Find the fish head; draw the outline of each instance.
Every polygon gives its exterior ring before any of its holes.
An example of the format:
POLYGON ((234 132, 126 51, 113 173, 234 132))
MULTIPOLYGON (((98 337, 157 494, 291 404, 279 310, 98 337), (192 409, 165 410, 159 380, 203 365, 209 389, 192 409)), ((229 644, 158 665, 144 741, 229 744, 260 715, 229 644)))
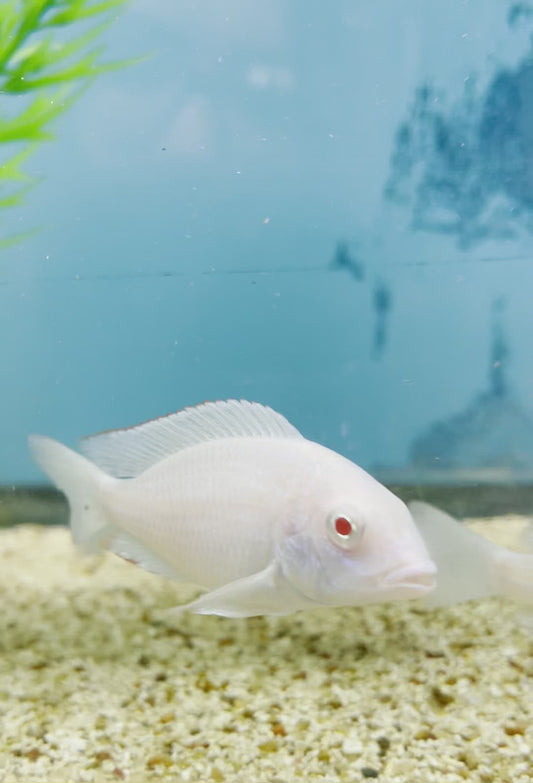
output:
POLYGON ((295 589, 316 604, 335 606, 357 605, 422 597, 435 588, 437 570, 407 507, 401 500, 359 467, 330 451, 336 459, 327 471, 332 459, 326 460, 305 498, 298 499, 279 546, 279 557, 283 574, 295 589))

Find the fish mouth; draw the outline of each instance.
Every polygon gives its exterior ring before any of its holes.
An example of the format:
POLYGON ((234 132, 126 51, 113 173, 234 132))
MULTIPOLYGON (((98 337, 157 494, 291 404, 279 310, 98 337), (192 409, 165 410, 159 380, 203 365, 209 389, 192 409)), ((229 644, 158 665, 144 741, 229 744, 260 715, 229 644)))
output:
POLYGON ((383 582, 387 587, 402 588, 407 588, 411 589, 415 592, 427 592, 435 588, 436 582, 437 568, 432 562, 423 567, 404 567, 396 568, 386 574, 383 578, 383 582))

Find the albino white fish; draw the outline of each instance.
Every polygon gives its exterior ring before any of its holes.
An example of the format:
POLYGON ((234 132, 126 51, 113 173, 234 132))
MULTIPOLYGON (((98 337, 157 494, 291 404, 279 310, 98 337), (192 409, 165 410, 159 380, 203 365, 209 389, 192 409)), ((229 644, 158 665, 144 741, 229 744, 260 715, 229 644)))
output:
POLYGON ((284 417, 261 404, 232 400, 201 405, 133 428, 99 434, 82 441, 83 456, 48 438, 32 435, 30 445, 37 462, 69 499, 73 540, 89 553, 106 548, 152 571, 205 588, 209 592, 179 609, 234 617, 268 614, 283 615, 307 607, 356 605, 429 596, 428 604, 441 605, 498 594, 533 603, 533 554, 516 554, 493 544, 424 502, 410 505, 414 518, 402 501, 355 464, 336 453, 303 437, 284 417))
POLYGON ((284 417, 261 404, 233 400, 204 404, 130 429, 99 434, 83 441, 84 457, 50 438, 31 436, 31 451, 41 467, 69 498, 73 540, 90 553, 106 547, 152 571, 205 588, 209 591, 182 608, 199 613, 234 617, 264 614, 287 614, 302 608, 353 605, 420 597, 434 589, 436 568, 405 504, 355 464, 336 453, 303 437, 284 417))

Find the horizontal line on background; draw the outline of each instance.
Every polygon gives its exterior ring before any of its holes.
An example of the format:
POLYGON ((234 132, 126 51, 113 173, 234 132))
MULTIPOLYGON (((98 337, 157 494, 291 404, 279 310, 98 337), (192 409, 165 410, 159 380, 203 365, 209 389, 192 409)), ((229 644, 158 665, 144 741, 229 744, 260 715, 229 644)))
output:
MULTIPOLYGON (((31 280, 35 283, 60 283, 67 282, 71 283, 147 279, 184 278, 227 276, 270 276, 284 274, 338 274, 343 273, 350 277, 350 269, 309 266, 307 267, 281 267, 266 269, 238 269, 220 270, 214 269, 195 271, 166 270, 160 271, 132 273, 105 273, 65 276, 37 276, 31 280)), ((394 261, 386 263, 377 263, 374 270, 379 271, 383 269, 411 267, 438 267, 445 268, 453 265, 470 266, 474 264, 482 264, 513 263, 525 261, 533 261, 533 254, 518 256, 492 257, 483 258, 428 261, 394 261)), ((2 279, 0 262, 0 286, 12 286, 21 282, 2 279)), ((364 267, 365 262, 361 261, 364 267)), ((355 282, 365 282, 359 280, 355 282)))

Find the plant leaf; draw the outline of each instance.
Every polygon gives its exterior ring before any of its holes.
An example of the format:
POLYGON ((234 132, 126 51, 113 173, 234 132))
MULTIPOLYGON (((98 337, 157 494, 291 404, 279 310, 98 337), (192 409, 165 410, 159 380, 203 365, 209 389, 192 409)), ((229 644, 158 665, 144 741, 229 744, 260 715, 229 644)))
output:
POLYGON ((59 115, 74 100, 74 96, 68 96, 63 91, 54 95, 38 95, 29 106, 16 117, 9 120, 0 121, 0 142, 25 141, 33 142, 47 140, 53 138, 52 133, 43 128, 59 115))
POLYGON ((24 180, 29 181, 31 178, 20 169, 21 164, 25 161, 34 150, 34 146, 27 146, 25 149, 14 155, 2 164, 0 164, 0 185, 3 184, 1 180, 5 179, 22 181, 24 180))
POLYGON ((107 12, 113 10, 118 10, 120 6, 124 5, 129 0, 108 0, 90 5, 84 0, 74 0, 74 2, 66 3, 67 7, 63 10, 51 15, 44 23, 48 26, 63 26, 77 20, 87 19, 107 12))
POLYGON ((96 50, 87 55, 81 60, 75 64, 58 72, 31 79, 22 76, 9 78, 4 85, 4 91, 7 93, 15 93, 19 94, 45 87, 67 82, 71 82, 85 78, 85 79, 92 78, 98 74, 103 66, 95 66, 94 64, 101 50, 96 50))
POLYGON ((6 249, 13 246, 30 237, 38 233, 38 229, 30 229, 30 230, 9 236, 0 240, 0 250, 6 249))
POLYGON ((0 197, 0 208, 9 208, 20 205, 23 201, 27 193, 33 188, 35 183, 31 182, 24 187, 20 188, 16 190, 8 196, 0 197))
MULTIPOLYGON (((19 205, 35 181, 22 171, 24 162, 39 143, 54 138, 50 128, 52 122, 76 100, 84 89, 101 73, 135 64, 145 57, 107 63, 99 62, 103 47, 92 47, 95 41, 113 20, 115 13, 130 0, 0 0, 0 144, 28 144, 26 148, 0 164, 0 209, 19 205), (19 110, 3 112, 4 96, 19 96, 19 110), (69 35, 70 29, 77 29, 84 25, 84 32, 73 37, 69 35), (87 22, 97 19, 98 23, 87 29, 87 22), (57 37, 59 28, 66 29, 66 34, 61 30, 61 41, 57 37), (25 184, 17 187, 16 182, 25 184)), ((26 233, 0 242, 0 247, 11 244, 26 233)))

